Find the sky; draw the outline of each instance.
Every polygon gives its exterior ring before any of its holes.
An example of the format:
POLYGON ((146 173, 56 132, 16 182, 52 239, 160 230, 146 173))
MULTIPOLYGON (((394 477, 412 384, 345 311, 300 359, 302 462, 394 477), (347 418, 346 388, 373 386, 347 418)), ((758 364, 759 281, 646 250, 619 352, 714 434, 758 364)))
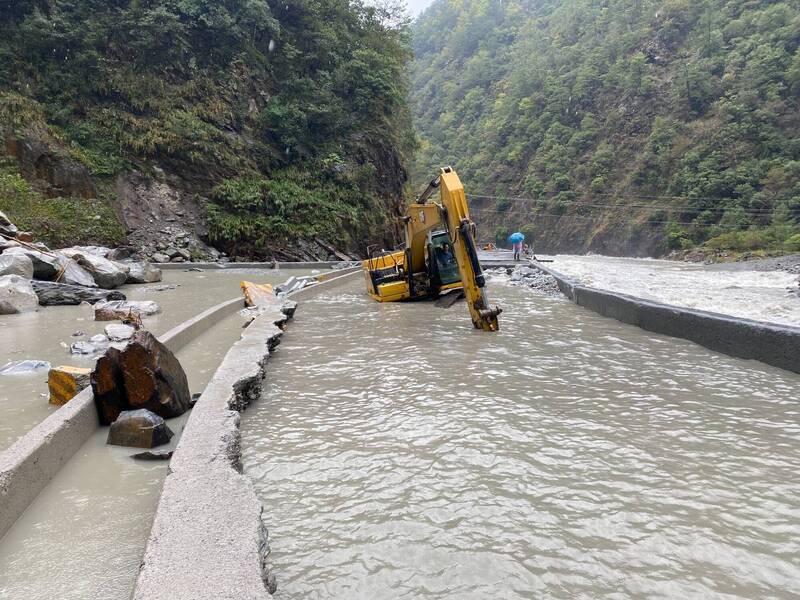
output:
POLYGON ((431 4, 432 4, 433 0, 407 0, 409 11, 413 17, 415 17, 431 4))

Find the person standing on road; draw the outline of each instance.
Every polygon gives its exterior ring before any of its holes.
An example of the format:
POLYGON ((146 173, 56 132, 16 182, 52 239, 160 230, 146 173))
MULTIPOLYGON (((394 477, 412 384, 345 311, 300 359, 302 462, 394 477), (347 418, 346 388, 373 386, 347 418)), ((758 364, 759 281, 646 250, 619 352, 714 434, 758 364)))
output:
POLYGON ((519 261, 523 250, 523 241, 521 240, 513 243, 514 257, 514 261, 519 261))

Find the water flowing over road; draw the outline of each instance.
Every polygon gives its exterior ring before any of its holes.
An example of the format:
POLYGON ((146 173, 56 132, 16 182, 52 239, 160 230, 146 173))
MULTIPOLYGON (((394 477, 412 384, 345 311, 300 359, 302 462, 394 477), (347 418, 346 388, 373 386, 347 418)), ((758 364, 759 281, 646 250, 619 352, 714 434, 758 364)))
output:
MULTIPOLYGON (((0 600, 117 600, 130 597, 143 555, 168 465, 165 461, 136 461, 130 457, 142 449, 106 445, 107 427, 99 429, 64 466, 0 541, 0 600)), ((155 286, 127 286, 122 290, 133 299, 157 300, 164 312, 144 321, 148 329, 158 335, 220 302, 240 295, 239 280, 276 283, 306 271, 233 270, 224 272, 165 272, 165 284, 180 287, 160 292, 151 291, 155 286)), ((91 307, 50 307, 29 315, 14 315, 6 320, 0 334, 13 340, 14 346, 2 350, 23 357, 47 358, 57 364, 75 361, 58 343, 80 326, 90 334, 100 332, 105 324, 92 321, 91 307)), ((245 317, 233 313, 176 353, 186 372, 191 392, 202 392, 231 346, 240 338, 245 317)), ((7 438, 11 442, 36 423, 24 409, 31 406, 41 421, 52 409, 38 393, 47 389, 46 372, 0 381, 0 417, 0 451, 7 438)), ((170 443, 155 450, 172 449, 176 445, 190 412, 167 423, 176 435, 170 443)), ((76 364, 91 365, 93 360, 84 359, 76 364)))
POLYGON ((496 280, 490 286, 491 299, 505 308, 497 335, 474 331, 462 303, 443 311, 430 303, 376 304, 363 294, 361 282, 303 303, 272 362, 263 398, 245 413, 243 428, 244 466, 264 503, 280 600, 346 598, 526 599, 550 597, 791 598, 800 595, 800 427, 796 393, 800 377, 756 363, 729 358, 684 341, 653 335, 594 314, 562 299, 539 296, 496 280))
POLYGON ((768 271, 757 270, 758 262, 710 265, 653 259, 623 258, 593 255, 589 256, 559 255, 550 258, 554 261, 547 266, 562 274, 594 288, 603 289, 669 304, 757 320, 796 326, 800 326, 800 291, 798 287, 798 275, 778 270, 768 271))

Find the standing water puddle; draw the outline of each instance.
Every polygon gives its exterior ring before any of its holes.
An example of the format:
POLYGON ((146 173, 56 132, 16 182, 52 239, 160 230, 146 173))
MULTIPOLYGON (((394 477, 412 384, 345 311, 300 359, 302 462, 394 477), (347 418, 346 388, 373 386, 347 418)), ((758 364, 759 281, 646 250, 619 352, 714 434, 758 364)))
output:
POLYGON ((797 597, 800 590, 800 450, 797 401, 798 376, 756 363, 728 358, 684 341, 653 335, 594 314, 561 299, 544 298, 494 281, 490 298, 504 308, 499 334, 474 332, 463 303, 444 311, 429 303, 377 304, 363 294, 360 283, 303 303, 271 364, 263 399, 246 411, 243 426, 244 465, 264 505, 280 599, 380 598, 503 599, 554 597, 797 597))

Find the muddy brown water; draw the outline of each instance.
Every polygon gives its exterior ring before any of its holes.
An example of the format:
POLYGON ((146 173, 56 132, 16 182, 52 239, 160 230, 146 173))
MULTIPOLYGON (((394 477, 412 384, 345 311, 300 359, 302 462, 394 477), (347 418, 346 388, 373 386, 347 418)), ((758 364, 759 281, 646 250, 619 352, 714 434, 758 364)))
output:
MULTIPOLYGON (((53 479, 0 542, 0 600, 118 600, 130 597, 149 533, 168 463, 135 461, 129 456, 141 450, 105 445, 108 428, 99 429, 53 479)), ((154 299, 162 305, 163 313, 144 323, 158 335, 215 304, 238 295, 240 279, 277 283, 299 272, 249 271, 190 273, 165 271, 165 283, 180 283, 179 289, 162 292, 147 292, 144 285, 123 290, 133 299, 154 299)), ((46 309, 12 325, 20 356, 55 357, 54 364, 70 363, 69 356, 58 343, 78 327, 90 334, 101 331, 103 326, 90 320, 92 313, 81 306, 63 309, 46 309), (42 323, 46 323, 53 335, 41 335, 42 323), (85 321, 75 322, 76 315, 89 314, 85 321)), ((186 371, 191 391, 202 391, 232 344, 240 337, 244 318, 234 313, 176 353, 186 371)), ((5 406, 0 425, 9 437, 19 435, 49 413, 46 399, 38 395, 46 386, 46 373, 38 378, 31 376, 27 387, 2 387, 6 382, 0 377, 0 402, 16 401, 36 408, 32 414, 5 406), (17 423, 7 423, 4 419, 19 419, 17 423)), ((167 449, 175 446, 188 415, 167 422, 176 435, 167 449)), ((3 336, 9 329, 0 329, 3 336)))
MULTIPOLYGON (((169 270, 164 271, 164 281, 157 284, 124 286, 120 289, 132 300, 154 300, 162 309, 161 313, 145 319, 145 326, 158 336, 216 304, 240 295, 239 282, 248 278, 260 282, 280 283, 293 275, 307 274, 307 271, 289 270, 248 270, 190 272, 169 270), (174 290, 154 291, 160 285, 178 285, 174 290)), ((89 306, 43 307, 38 312, 0 317, 0 366, 12 361, 33 359, 49 361, 54 365, 92 366, 96 357, 86 357, 69 354, 69 345, 102 332, 106 323, 93 321, 93 308, 89 306), (81 331, 86 333, 83 337, 75 337, 71 334, 81 331)), ((22 376, 0 376, 0 452, 57 409, 47 403, 47 370, 22 376)))
POLYGON ((463 303, 445 312, 428 303, 378 304, 365 297, 360 282, 303 303, 272 362, 264 397, 246 412, 243 423, 244 468, 256 485, 270 533, 278 599, 383 598, 485 599, 580 598, 797 598, 800 594, 800 411, 797 404, 798 376, 756 363, 729 358, 685 341, 654 335, 599 316, 563 300, 544 297, 494 280, 490 296, 505 309, 497 335, 473 331, 463 303))

